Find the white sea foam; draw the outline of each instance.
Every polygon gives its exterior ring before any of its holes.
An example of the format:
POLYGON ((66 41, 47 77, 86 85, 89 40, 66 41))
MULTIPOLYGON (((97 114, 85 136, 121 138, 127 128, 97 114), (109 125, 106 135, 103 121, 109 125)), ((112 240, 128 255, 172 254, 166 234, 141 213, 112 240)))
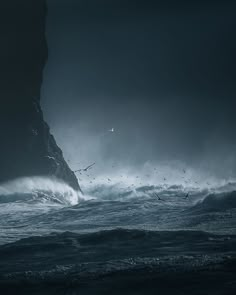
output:
POLYGON ((1 202, 6 202, 9 200, 19 201, 23 200, 46 201, 55 201, 59 203, 71 205, 77 204, 82 197, 80 192, 76 191, 67 184, 60 180, 54 177, 38 177, 28 177, 20 178, 0 184, 0 190, 1 202))

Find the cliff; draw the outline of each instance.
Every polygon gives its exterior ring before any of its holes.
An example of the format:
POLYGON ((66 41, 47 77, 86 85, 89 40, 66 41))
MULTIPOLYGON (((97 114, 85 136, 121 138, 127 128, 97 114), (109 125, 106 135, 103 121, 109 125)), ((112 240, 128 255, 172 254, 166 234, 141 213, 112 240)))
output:
POLYGON ((1 27, 0 68, 0 160, 0 182, 23 176, 44 175, 55 176, 63 180, 77 190, 80 188, 76 177, 67 164, 63 157, 62 151, 57 145, 54 138, 51 134, 48 126, 43 119, 43 114, 40 105, 40 91, 44 66, 47 59, 47 45, 45 36, 46 6, 45 0, 9 0, 5 1, 1 1, 0 8, 1 27))

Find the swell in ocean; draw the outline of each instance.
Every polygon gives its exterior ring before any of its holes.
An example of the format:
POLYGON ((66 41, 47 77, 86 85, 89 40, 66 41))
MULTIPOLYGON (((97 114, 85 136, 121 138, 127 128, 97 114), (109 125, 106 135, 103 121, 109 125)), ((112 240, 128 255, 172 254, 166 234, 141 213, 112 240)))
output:
POLYGON ((166 230, 199 230, 223 234, 234 234, 236 230, 236 184, 232 183, 219 187, 211 188, 184 187, 183 185, 153 185, 139 186, 132 188, 122 188, 117 184, 101 184, 92 186, 84 195, 75 191, 66 184, 53 178, 32 177, 20 179, 0 185, 0 213, 2 217, 0 221, 1 230, 0 245, 33 235, 44 235, 53 231, 57 232, 70 231, 78 233, 82 233, 119 228, 149 230, 155 231, 166 230))
POLYGON ((160 294, 173 294, 173 289, 163 285, 163 280, 170 280, 175 287, 180 283, 175 279, 181 275, 184 283, 175 294, 198 294, 189 284, 203 284, 207 291, 200 294, 216 294, 221 289, 221 294, 231 294, 235 289, 235 278, 232 274, 235 267, 236 225, 236 184, 232 182, 221 186, 208 188, 186 187, 182 185, 146 185, 122 188, 117 184, 98 184, 90 187, 83 195, 75 191, 65 184, 53 178, 34 177, 19 179, 0 186, 0 226, 1 230, 0 241, 0 289, 15 293, 11 286, 18 286, 26 294, 99 294, 104 294, 113 290, 113 294, 134 294, 128 292, 127 284, 131 284, 135 294, 144 294, 146 289, 151 294, 155 294, 155 286, 160 288, 160 294), (222 293, 223 289, 209 283, 219 274, 223 274, 222 285, 228 293, 222 293), (199 282, 196 274, 202 278, 199 282), (113 285, 118 286, 115 292, 113 285), (205 278, 201 277, 205 271, 205 278), (216 271, 213 276, 212 269, 216 271))

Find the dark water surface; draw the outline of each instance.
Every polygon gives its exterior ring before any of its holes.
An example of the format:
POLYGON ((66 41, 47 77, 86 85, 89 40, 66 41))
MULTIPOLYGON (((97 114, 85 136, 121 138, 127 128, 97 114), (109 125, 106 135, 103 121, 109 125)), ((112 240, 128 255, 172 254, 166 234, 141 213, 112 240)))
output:
POLYGON ((140 186, 125 189, 115 185, 95 185, 88 190, 84 196, 78 194, 64 184, 44 178, 32 178, 19 180, 0 186, 0 290, 5 294, 236 294, 236 184, 232 183, 219 187, 204 188, 186 187, 179 185, 159 185, 140 186))

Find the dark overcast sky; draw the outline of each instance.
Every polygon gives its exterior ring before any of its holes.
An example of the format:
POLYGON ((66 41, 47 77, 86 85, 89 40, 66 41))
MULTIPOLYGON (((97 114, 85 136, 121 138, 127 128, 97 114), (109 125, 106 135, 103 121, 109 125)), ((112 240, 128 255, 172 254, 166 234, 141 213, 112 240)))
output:
POLYGON ((127 165, 135 165, 151 161, 156 162, 174 160, 183 161, 190 165, 202 165, 219 173, 227 169, 227 173, 236 172, 236 134, 235 65, 236 41, 235 36, 236 22, 234 1, 176 1, 118 0, 114 1, 100 0, 48 0, 48 11, 47 34, 49 49, 49 60, 45 70, 42 102, 46 117, 67 158, 77 162, 93 160, 102 163, 118 161, 127 165), (112 126, 117 131, 113 134, 106 133, 112 126))

